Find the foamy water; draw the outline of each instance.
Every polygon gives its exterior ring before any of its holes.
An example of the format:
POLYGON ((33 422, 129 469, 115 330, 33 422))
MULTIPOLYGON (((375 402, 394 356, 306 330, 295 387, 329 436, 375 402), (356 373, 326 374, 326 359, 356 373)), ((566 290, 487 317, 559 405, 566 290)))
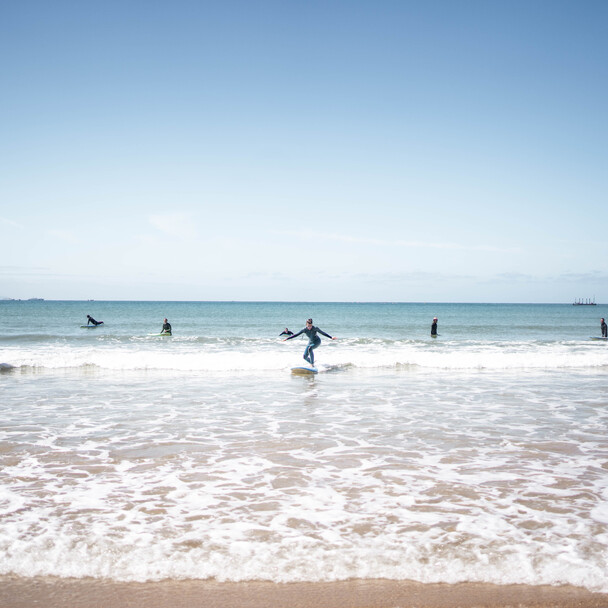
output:
MULTIPOLYGON (((2 351, 10 366, 37 369, 65 369, 91 366, 104 370, 128 371, 139 370, 157 370, 256 373, 262 371, 283 371, 298 363, 307 341, 299 339, 284 343, 275 338, 252 339, 248 338, 216 339, 171 336, 167 337, 135 337, 123 339, 99 339, 92 343, 44 341, 33 345, 7 341, 2 351)), ((491 369, 583 369, 608 367, 608 344, 586 340, 554 341, 519 340, 509 341, 479 340, 423 340, 363 339, 346 337, 340 340, 339 344, 330 342, 315 352, 317 360, 326 362, 326 366, 374 370, 406 366, 433 369, 456 370, 491 369)))
MULTIPOLYGON (((116 329, 72 331, 65 337, 35 329, 34 338, 22 330, 2 343, 2 361, 13 368, 0 371, 0 574, 106 577, 126 581, 196 578, 225 580, 320 581, 360 578, 411 579, 426 582, 480 581, 497 583, 570 584, 608 592, 608 346, 569 336, 553 340, 521 331, 511 338, 449 336, 447 328, 437 341, 424 336, 348 335, 348 327, 340 329, 336 308, 332 325, 318 324, 343 338, 318 348, 319 374, 310 378, 290 375, 289 365, 299 364, 305 343, 297 339, 283 344, 276 335, 254 335, 256 330, 200 332, 163 339, 116 329)), ((378 315, 379 329, 387 320, 378 315)))

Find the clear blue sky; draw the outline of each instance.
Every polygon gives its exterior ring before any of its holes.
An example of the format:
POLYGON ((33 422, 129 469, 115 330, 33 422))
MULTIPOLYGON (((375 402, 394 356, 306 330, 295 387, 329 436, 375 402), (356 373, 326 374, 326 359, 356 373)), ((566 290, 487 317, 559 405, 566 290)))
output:
POLYGON ((606 237, 608 178, 608 2, 602 1, 273 1, 38 1, 0 2, 0 297, 63 299, 301 300, 567 302, 582 296, 608 302, 608 241, 606 237))

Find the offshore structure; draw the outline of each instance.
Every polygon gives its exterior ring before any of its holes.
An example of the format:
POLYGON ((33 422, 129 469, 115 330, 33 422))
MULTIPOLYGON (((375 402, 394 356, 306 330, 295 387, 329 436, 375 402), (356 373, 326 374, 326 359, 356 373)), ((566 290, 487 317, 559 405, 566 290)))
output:
POLYGON ((595 295, 593 299, 593 300, 586 298, 588 299, 576 299, 573 303, 574 306, 595 306, 596 304, 595 299, 595 295))

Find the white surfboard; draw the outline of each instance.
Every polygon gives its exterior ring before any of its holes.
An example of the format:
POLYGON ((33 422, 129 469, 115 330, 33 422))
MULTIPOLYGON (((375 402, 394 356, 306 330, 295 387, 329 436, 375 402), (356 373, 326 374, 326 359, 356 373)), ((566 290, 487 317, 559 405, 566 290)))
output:
POLYGON ((608 338, 606 337, 590 337, 591 340, 606 341, 608 340, 608 338))
POLYGON ((315 367, 303 366, 300 366, 296 367, 292 367, 291 370, 292 374, 301 375, 309 375, 318 373, 318 369, 315 367))

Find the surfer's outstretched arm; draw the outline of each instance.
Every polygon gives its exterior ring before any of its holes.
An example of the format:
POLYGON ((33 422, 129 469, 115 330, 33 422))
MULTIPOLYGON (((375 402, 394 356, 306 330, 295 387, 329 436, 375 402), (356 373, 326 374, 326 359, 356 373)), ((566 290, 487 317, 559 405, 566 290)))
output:
POLYGON ((286 341, 296 337, 302 334, 305 330, 306 329, 303 329, 298 332, 284 339, 283 341, 286 341))

